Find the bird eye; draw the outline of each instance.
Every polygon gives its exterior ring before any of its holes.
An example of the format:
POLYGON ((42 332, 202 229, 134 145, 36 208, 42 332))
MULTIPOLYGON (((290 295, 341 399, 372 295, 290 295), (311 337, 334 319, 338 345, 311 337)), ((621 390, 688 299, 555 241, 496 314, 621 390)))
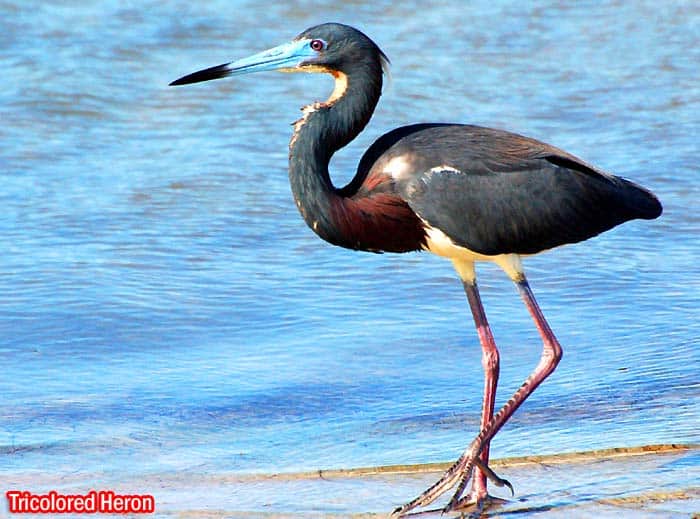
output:
POLYGON ((322 40, 318 39, 313 39, 309 44, 310 48, 314 50, 315 51, 321 51, 326 47, 326 43, 322 40))

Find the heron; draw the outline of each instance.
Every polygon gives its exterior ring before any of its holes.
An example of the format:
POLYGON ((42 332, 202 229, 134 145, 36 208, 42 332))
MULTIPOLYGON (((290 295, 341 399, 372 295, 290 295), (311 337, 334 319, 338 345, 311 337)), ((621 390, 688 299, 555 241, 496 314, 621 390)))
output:
POLYGON ((438 480, 416 498, 394 510, 391 517, 404 517, 417 508, 425 507, 453 488, 453 495, 442 509, 443 513, 472 507, 481 512, 493 499, 488 493, 488 482, 513 489, 509 482, 495 474, 488 465, 490 442, 519 407, 556 368, 562 356, 562 348, 537 303, 525 275, 522 258, 566 244, 581 242, 632 219, 656 219, 663 209, 655 194, 632 182, 606 172, 556 147, 516 133, 468 124, 422 123, 399 127, 379 137, 361 157, 354 177, 343 188, 334 186, 328 167, 335 152, 350 143, 367 125, 379 100, 389 61, 378 45, 360 30, 341 23, 324 23, 303 31, 291 41, 243 59, 200 70, 171 82, 174 86, 263 71, 326 73, 334 77, 334 88, 327 101, 317 101, 302 108, 303 116, 295 122, 289 148, 289 179, 294 200, 306 224, 323 240, 344 248, 375 253, 428 251, 451 261, 461 281, 473 317, 482 352, 481 359, 484 372, 483 398, 478 435, 438 480), (501 359, 477 287, 475 263, 485 261, 496 263, 514 283, 543 341, 539 363, 509 400, 495 413, 495 399, 501 359))

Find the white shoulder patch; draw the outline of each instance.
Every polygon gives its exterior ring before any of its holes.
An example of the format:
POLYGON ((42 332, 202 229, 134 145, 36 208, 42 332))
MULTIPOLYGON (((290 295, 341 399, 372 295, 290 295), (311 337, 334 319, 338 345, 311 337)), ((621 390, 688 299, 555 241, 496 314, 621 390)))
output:
POLYGON ((459 170, 451 166, 445 165, 442 165, 431 168, 429 171, 429 174, 438 173, 453 173, 459 174, 463 173, 459 170))
POLYGON ((384 173, 390 176, 396 181, 403 180, 407 175, 413 171, 410 156, 404 155, 400 155, 391 159, 384 165, 383 169, 384 173))

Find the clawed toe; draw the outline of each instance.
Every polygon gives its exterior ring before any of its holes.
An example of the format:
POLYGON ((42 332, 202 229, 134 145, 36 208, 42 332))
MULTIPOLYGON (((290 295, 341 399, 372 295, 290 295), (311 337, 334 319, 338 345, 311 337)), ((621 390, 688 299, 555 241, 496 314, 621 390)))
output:
POLYGON ((489 466, 484 463, 477 457, 474 461, 474 465, 478 467, 486 476, 489 480, 498 487, 507 487, 511 493, 511 497, 514 496, 514 489, 511 483, 507 480, 498 476, 489 466))
POLYGON ((448 490, 458 484, 457 489, 449 503, 442 509, 443 513, 460 510, 466 507, 472 508, 470 515, 478 516, 491 499, 489 495, 481 496, 470 496, 462 497, 465 488, 470 479, 474 467, 478 467, 492 483, 499 487, 508 487, 513 496, 515 491, 509 481, 500 477, 486 464, 481 461, 477 454, 469 455, 465 454, 453 464, 437 482, 412 501, 394 510, 390 518, 398 518, 416 515, 408 513, 415 508, 427 506, 448 490))

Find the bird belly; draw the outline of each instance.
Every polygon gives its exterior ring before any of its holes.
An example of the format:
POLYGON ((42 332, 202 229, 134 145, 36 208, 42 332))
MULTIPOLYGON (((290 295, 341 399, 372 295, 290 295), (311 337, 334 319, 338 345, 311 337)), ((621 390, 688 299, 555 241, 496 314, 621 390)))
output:
POLYGON ((476 277, 474 265, 475 261, 490 261, 500 266, 513 281, 519 281, 525 276, 519 254, 514 253, 493 255, 485 255, 456 244, 452 239, 439 229, 435 228, 424 222, 425 237, 425 250, 437 255, 450 259, 458 273, 463 281, 474 282, 476 277))

